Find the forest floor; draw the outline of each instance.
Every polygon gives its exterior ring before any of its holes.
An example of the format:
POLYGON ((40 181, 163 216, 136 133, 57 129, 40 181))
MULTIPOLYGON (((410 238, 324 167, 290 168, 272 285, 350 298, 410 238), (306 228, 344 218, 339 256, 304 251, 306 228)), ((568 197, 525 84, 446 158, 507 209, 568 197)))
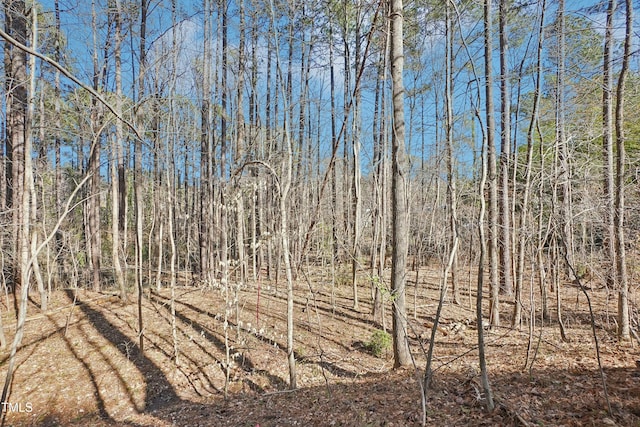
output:
MULTIPOLYGON (((289 391, 286 346, 286 286, 261 281, 260 292, 254 283, 239 291, 237 310, 232 301, 229 305, 227 337, 231 366, 226 393, 225 294, 221 288, 176 287, 175 292, 175 338, 172 332, 171 289, 146 294, 143 306, 144 330, 144 352, 138 347, 136 294, 124 305, 114 294, 75 290, 55 291, 48 313, 40 313, 33 300, 9 398, 2 406, 7 426, 57 426, 418 426, 423 421, 420 382, 439 293, 438 272, 422 270, 416 296, 414 275, 407 289, 410 343, 416 367, 394 370, 391 349, 376 357, 366 347, 379 325, 371 320, 370 292, 363 278, 358 309, 354 311, 351 286, 342 279, 331 293, 330 277, 319 272, 295 284, 295 354, 297 361, 297 390, 289 391)), ((593 307, 601 360, 611 412, 607 404, 585 297, 576 286, 564 286, 561 292, 568 342, 561 339, 555 315, 555 293, 550 293, 553 320, 541 327, 538 311, 532 336, 526 321, 520 330, 503 327, 485 331, 489 379, 498 406, 488 414, 479 380, 475 299, 465 276, 462 280, 461 305, 446 303, 435 342, 434 379, 426 397, 428 426, 604 426, 640 426, 640 372, 635 364, 640 357, 639 342, 618 343, 615 337, 615 294, 593 287, 588 291, 593 307)), ((15 318, 4 306, 3 321, 9 340, 13 339, 15 318)), ((501 322, 508 326, 513 304, 504 297, 501 322)), ((0 375, 6 375, 9 350, 0 352, 0 375)), ((522 317, 528 317, 528 301, 522 317)), ((637 292, 632 290, 633 308, 637 292)))

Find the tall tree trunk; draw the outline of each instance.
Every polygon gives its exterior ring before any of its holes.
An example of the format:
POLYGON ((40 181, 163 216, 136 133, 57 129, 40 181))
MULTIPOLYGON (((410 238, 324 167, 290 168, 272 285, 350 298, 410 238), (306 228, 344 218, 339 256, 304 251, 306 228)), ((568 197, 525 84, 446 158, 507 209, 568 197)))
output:
POLYGON ((632 52, 633 12, 633 0, 626 0, 625 39, 622 65, 618 79, 615 122, 616 134, 616 158, 615 215, 617 271, 616 276, 619 288, 618 309, 618 329, 617 333, 620 340, 630 340, 629 288, 625 254, 625 232, 624 228, 625 210, 625 146, 624 113, 625 84, 632 52))
MULTIPOLYGON (((176 313, 176 296, 177 274, 176 269, 178 250, 177 251, 176 240, 175 222, 176 216, 176 166, 175 137, 170 135, 167 142, 167 150, 166 157, 168 160, 166 167, 166 186, 169 208, 166 214, 170 247, 170 286, 171 298, 170 305, 174 363, 177 367, 179 363, 179 355, 178 332, 176 313)), ((178 79, 177 72, 177 65, 179 60, 178 41, 177 10, 177 0, 171 0, 172 38, 172 67, 175 73, 172 76, 173 81, 171 85, 170 104, 171 115, 170 120, 174 121, 174 93, 176 84, 178 79)), ((160 274, 160 262, 161 256, 159 256, 159 272, 160 274)), ((162 238, 159 243, 162 244, 162 238)))
MULTIPOLYGON (((329 39, 330 37, 329 52, 330 82, 331 126, 331 132, 332 150, 336 152, 338 143, 337 137, 336 116, 336 89, 334 65, 333 40, 332 24, 329 21, 329 39)), ((338 230, 338 221, 337 214, 338 208, 337 185, 337 168, 333 167, 331 171, 331 189, 332 241, 332 266, 335 266, 340 257, 339 253, 338 230)), ((335 274, 334 278, 331 280, 335 281, 335 274)))
POLYGON ((408 232, 409 214, 408 195, 409 179, 405 149, 404 94, 403 74, 404 64, 403 31, 403 0, 391 0, 390 23, 390 35, 391 39, 390 52, 390 58, 392 85, 393 121, 392 148, 392 229, 393 252, 392 257, 391 280, 393 299, 393 337, 394 367, 408 366, 411 362, 411 356, 407 338, 407 324, 405 298, 406 272, 408 249, 408 232))
MULTIPOLYGON (((120 239, 124 221, 122 205, 123 204, 122 189, 123 152, 122 146, 124 143, 124 131, 122 121, 118 118, 115 125, 116 132, 112 142, 111 174, 112 186, 112 260, 116 284, 119 289, 121 299, 126 302, 128 298, 126 290, 125 279, 120 260, 120 254, 121 246, 120 239)), ((120 0, 115 0, 115 45, 114 47, 116 94, 115 108, 118 115, 122 114, 123 95, 122 90, 122 73, 121 56, 122 34, 122 21, 120 0)))
MULTIPOLYGON (((27 60, 25 52, 7 43, 5 49, 5 87, 7 96, 6 111, 6 151, 8 158, 7 169, 7 208, 12 208, 12 253, 14 258, 13 275, 14 305, 16 319, 19 314, 20 297, 23 287, 29 288, 23 273, 21 263, 21 254, 30 252, 28 242, 29 238, 28 229, 25 239, 21 239, 22 234, 29 221, 29 212, 23 212, 25 204, 23 200, 29 192, 25 187, 26 120, 28 97, 27 82, 27 60), (27 246, 23 248, 23 241, 27 246)), ((5 14, 5 26, 8 33, 24 45, 27 40, 27 27, 25 3, 23 0, 12 0, 4 2, 5 14)))
POLYGON ((498 258, 498 194, 495 137, 495 123, 493 93, 493 72, 492 11, 492 0, 485 0, 484 7, 484 27, 485 77, 485 104, 487 151, 487 161, 489 188, 489 207, 488 211, 489 239, 488 252, 489 258, 491 299, 490 310, 490 325, 497 328, 500 324, 499 301, 499 281, 498 258))
POLYGON ((614 140, 612 69, 613 29, 614 14, 616 7, 616 0, 609 0, 608 5, 604 40, 603 63, 603 79, 602 86, 603 90, 602 103, 603 132, 602 141, 603 175, 605 231, 604 243, 608 269, 605 273, 606 285, 615 287, 615 268, 616 264, 615 241, 615 227, 614 222, 615 218, 614 205, 614 159, 613 146, 614 140))
POLYGON ((522 307, 521 298, 524 281, 525 259, 525 254, 530 207, 529 208, 531 193, 531 179, 533 163, 533 154, 536 128, 539 118, 539 109, 541 93, 542 75, 542 52, 544 36, 544 20, 546 8, 546 0, 542 0, 540 15, 540 21, 538 29, 537 53, 535 67, 536 76, 532 104, 531 116, 527 133, 527 144, 525 166, 525 175, 524 192, 522 198, 522 205, 520 213, 518 247, 515 294, 515 301, 513 314, 512 327, 519 328, 521 323, 522 314, 522 307))
MULTIPOLYGON (((137 293, 139 346, 141 353, 144 353, 143 320, 142 311, 143 285, 143 248, 144 244, 143 231, 143 222, 144 218, 143 207, 144 203, 143 199, 142 176, 142 141, 136 138, 134 144, 134 186, 135 204, 136 236, 135 245, 136 255, 135 259, 136 269, 135 273, 137 293)), ((145 90, 146 58, 146 33, 147 11, 147 0, 140 0, 140 30, 138 86, 138 103, 144 98, 145 90)), ((137 129, 140 129, 142 121, 140 114, 139 108, 136 108, 135 117, 137 129)))
MULTIPOLYGON (((568 153, 568 146, 565 134, 565 62, 566 58, 565 33, 565 0, 559 0, 557 12, 557 53, 558 61, 556 73, 556 96, 555 103, 556 125, 554 166, 555 170, 553 188, 554 195, 551 200, 556 210, 555 201, 560 200, 559 212, 560 226, 560 232, 558 236, 562 243, 561 250, 571 266, 573 266, 573 242, 571 226, 572 222, 570 210, 570 177, 568 153), (557 186, 560 186, 560 198, 557 197, 557 186)), ((557 248, 557 240, 554 240, 552 247, 554 262, 554 279, 556 295, 556 307, 559 327, 563 341, 568 341, 562 317, 562 308, 560 270, 561 258, 557 248)), ((556 216, 552 212, 552 217, 556 216)), ((567 265, 566 269, 570 270, 567 265)))
MULTIPOLYGON (((478 342, 478 351, 479 363, 481 374, 481 382, 485 396, 487 408, 491 412, 494 407, 493 396, 488 376, 488 370, 486 364, 485 346, 484 337, 484 325, 482 301, 483 301, 485 257, 487 252, 487 240, 485 236, 485 232, 484 217, 486 209, 486 198, 485 193, 486 189, 488 149, 488 142, 485 137, 483 142, 481 175, 479 186, 480 209, 478 221, 478 226, 480 246, 480 252, 478 262, 476 297, 476 318, 478 342)), ((485 8, 490 4, 491 0, 485 0, 485 8)))
MULTIPOLYGON (((386 139, 385 132, 384 96, 385 92, 384 83, 387 55, 382 51, 376 67, 377 73, 373 121, 373 157, 372 161, 374 202, 373 207, 373 233, 371 253, 372 298, 373 300, 372 315, 374 322, 380 319, 380 323, 384 325, 384 320, 382 316, 383 296, 382 287, 384 278, 385 248, 385 198, 385 167, 384 169, 386 155, 385 144, 386 139)), ((383 46, 387 46, 386 40, 383 46)))
MULTIPOLYGON (((239 5, 239 15, 240 19, 239 32, 240 30, 238 53, 238 65, 236 97, 236 138, 234 154, 234 163, 237 167, 242 163, 245 155, 245 134, 246 128, 244 116, 244 98, 243 94, 245 89, 244 79, 245 67, 245 41, 246 37, 245 22, 244 0, 240 0, 239 5)), ((244 201, 242 187, 241 175, 239 175, 237 182, 236 211, 236 225, 237 231, 236 238, 237 256, 239 276, 239 280, 237 281, 235 302, 237 311, 239 303, 237 297, 239 287, 243 286, 247 278, 248 268, 245 251, 244 201)))
MULTIPOLYGON (((30 159, 33 146, 34 128, 34 124, 36 116, 35 112, 36 96, 36 57, 32 55, 29 58, 29 67, 30 73, 29 80, 28 101, 27 116, 25 122, 25 151, 30 159)), ((39 261, 37 255, 37 250, 39 239, 38 229, 35 227, 31 227, 29 243, 31 251, 31 270, 37 285, 38 292, 40 296, 40 308, 42 312, 46 312, 48 305, 48 294, 43 279, 39 261)), ((33 167, 30 165, 31 169, 30 174, 32 177, 25 181, 25 191, 29 191, 30 203, 29 209, 30 213, 29 219, 31 224, 46 223, 46 213, 42 213, 41 221, 39 221, 38 214, 38 208, 35 181, 33 177, 33 167)), ((38 29, 37 12, 32 13, 32 47, 37 50, 38 29)), ((59 216, 59 211, 57 205, 57 200, 54 196, 55 211, 54 214, 57 219, 59 216)), ((40 122, 41 131, 39 136, 41 143, 46 139, 42 134, 44 127, 40 122)), ((59 231, 55 231, 55 237, 59 236, 59 231)), ((60 258, 59 252, 57 258, 60 258)), ((40 117, 44 117, 43 113, 40 117)))
MULTIPOLYGON (((16 354, 23 338, 27 313, 30 276, 32 269, 32 249, 29 243, 32 236, 30 224, 33 193, 32 138, 30 124, 33 117, 35 94, 35 57, 30 61, 31 75, 28 81, 26 53, 13 46, 11 54, 9 73, 10 78, 16 80, 10 83, 14 91, 9 100, 13 117, 8 117, 7 130, 14 144, 18 144, 23 153, 19 176, 13 176, 14 185, 20 184, 20 198, 19 202, 14 191, 14 212, 19 211, 21 217, 17 218, 18 232, 18 247, 20 252, 15 254, 17 271, 14 292, 17 319, 16 330, 10 351, 5 380, 1 398, 1 402, 7 402, 10 394, 16 360, 16 354), (20 210, 16 209, 16 203, 20 203, 20 210), (29 90, 26 88, 29 81, 29 90)), ((21 1, 13 1, 5 5, 5 18, 8 22, 7 28, 12 36, 21 43, 26 44, 27 32, 25 3, 21 1)), ((38 17, 35 8, 31 11, 32 17, 32 46, 37 46, 37 29, 38 17)), ((8 411, 2 411, 1 422, 4 425, 8 411)))
MULTIPOLYGON (((352 175, 350 171, 352 156, 350 140, 353 136, 349 124, 349 120, 351 116, 351 109, 346 107, 350 104, 351 90, 351 46, 349 42, 350 12, 350 7, 352 2, 348 0, 343 0, 342 5, 342 23, 343 65, 343 122, 341 130, 343 147, 342 172, 341 182, 342 186, 341 197, 342 195, 342 213, 343 219, 342 223, 343 231, 343 237, 342 244, 346 249, 351 241, 352 230, 351 223, 351 215, 352 211, 349 205, 351 182, 352 175)), ((350 255, 348 249, 345 255, 350 255)))
MULTIPOLYGON (((558 147, 558 173, 556 181, 560 187, 561 193, 560 213, 561 227, 561 235, 566 257, 570 265, 574 266, 574 250, 573 227, 571 196, 571 173, 569 161, 569 149, 566 134, 566 129, 565 73, 566 50, 565 33, 565 0, 559 0, 557 13, 558 53, 558 60, 556 84, 556 143, 558 147)), ((565 269, 568 273, 570 279, 574 279, 568 265, 565 269)))
MULTIPOLYGON (((257 60, 259 36, 257 15, 252 14, 251 37, 251 76, 249 106, 249 127, 250 131, 249 140, 256 140, 259 131, 258 120, 259 111, 258 100, 258 71, 259 65, 257 60)), ((262 245, 260 239, 260 203, 259 203, 261 191, 259 187, 260 177, 260 169, 257 167, 251 167, 251 175, 255 182, 253 188, 253 207, 251 211, 251 243, 252 268, 253 280, 257 282, 262 266, 262 245)), ((255 144, 252 148, 252 153, 255 158, 259 158, 260 148, 255 144)))
MULTIPOLYGON (((90 194, 87 200, 87 205, 88 227, 89 233, 88 237, 89 249, 92 271, 92 286, 94 291, 98 292, 101 288, 100 283, 101 275, 102 245, 100 221, 100 192, 101 183, 100 168, 101 136, 102 130, 99 124, 102 118, 101 107, 95 97, 91 98, 91 123, 92 137, 89 156, 88 171, 90 175, 90 194)), ((93 88, 96 92, 99 88, 100 74, 100 69, 98 59, 98 42, 97 38, 98 30, 96 5, 94 0, 92 3, 92 35, 93 51, 92 55, 93 67, 93 88)))
MULTIPOLYGON (((23 214, 23 222, 34 224, 38 224, 37 207, 37 200, 32 160, 33 144, 33 124, 35 120, 36 80, 36 57, 32 55, 29 58, 29 81, 27 111, 25 119, 25 124, 24 191, 28 193, 28 203, 22 203, 26 210, 23 214)), ((28 233, 23 235, 30 237, 22 243, 29 247, 29 259, 23 259, 23 265, 26 261, 27 266, 23 266, 24 273, 20 277, 28 277, 29 273, 33 274, 36 281, 41 300, 41 311, 45 312, 48 306, 47 302, 48 296, 44 284, 37 256, 38 236, 37 228, 29 224, 28 233)), ((32 18, 31 29, 31 45, 34 50, 38 48, 38 12, 32 9, 30 13, 32 18)), ((29 286, 29 280, 24 283, 29 286)))
MULTIPOLYGON (((353 131, 352 140, 353 162, 353 216, 352 247, 352 267, 353 307, 354 311, 359 309, 358 292, 357 272, 359 264, 361 225, 362 207, 361 184, 360 150, 361 128, 361 113, 362 93, 359 83, 355 88, 353 112, 353 131)), ((361 19, 360 17, 361 9, 358 5, 356 9, 355 62, 356 75, 358 75, 358 69, 362 66, 361 61, 361 38, 360 31, 361 19)))
MULTIPOLYGON (((449 209, 448 225, 450 236, 450 265, 449 269, 451 276, 453 300, 456 304, 460 304, 459 289, 457 282, 457 263, 458 259, 457 252, 454 248, 457 247, 458 236, 457 215, 457 188, 454 164, 453 116, 453 31, 451 23, 450 10, 450 2, 447 0, 445 8, 446 18, 445 17, 446 35, 445 64, 445 125, 447 176, 448 183, 447 190, 447 201, 449 209)), ((444 277, 445 284, 449 278, 444 277)))
POLYGON ((499 9, 500 79, 501 107, 501 149, 499 191, 500 202, 498 225, 499 229, 500 285, 501 291, 508 296, 513 293, 512 277, 511 224, 511 212, 509 198, 509 178, 511 138, 511 94, 509 82, 508 57, 508 49, 507 21, 508 7, 507 0, 500 0, 499 9))
MULTIPOLYGON (((55 128, 54 137, 55 178, 55 196, 56 218, 61 217, 62 201, 62 187, 61 144, 61 131, 62 127, 61 106, 61 92, 60 71, 56 69, 54 80, 54 124, 55 128)), ((59 0, 55 0, 54 4, 55 24, 56 30, 54 44, 54 60, 60 64, 62 57, 61 40, 62 36, 60 18, 60 13, 59 0)), ((55 281, 58 282, 63 273, 64 265, 62 252, 63 240, 62 232, 58 231, 55 236, 56 268, 56 276, 55 281)), ((78 167, 82 168, 81 163, 78 167)))
MULTIPOLYGON (((178 333, 176 313, 176 291, 177 279, 176 264, 177 252, 174 225, 175 213, 174 195, 175 177, 174 162, 170 161, 170 164, 167 169, 167 174, 166 181, 169 210, 167 214, 168 231, 170 244, 170 260, 169 264, 170 270, 170 281, 171 299, 170 304, 172 337, 173 347, 173 356, 174 362, 178 367, 179 361, 179 354, 178 333)), ((174 155, 173 139, 170 136, 169 154, 174 155)), ((141 344, 143 343, 142 331, 139 339, 141 344)))
POLYGON ((276 18, 273 1, 270 0, 271 31, 275 44, 274 54, 276 62, 276 76, 280 84, 276 84, 276 95, 279 87, 283 93, 283 104, 284 110, 282 127, 283 131, 284 155, 280 176, 276 181, 276 185, 279 195, 279 202, 278 206, 280 218, 279 225, 281 246, 287 284, 287 357, 289 372, 289 387, 293 389, 297 388, 296 362, 294 344, 294 306, 293 271, 291 263, 291 256, 289 242, 288 213, 288 200, 292 184, 293 170, 293 149, 288 111, 291 107, 288 103, 288 98, 285 93, 284 81, 281 70, 280 61, 280 53, 277 42, 279 37, 276 25, 276 18))
POLYGON ((229 251, 228 222, 227 189, 227 162, 228 148, 227 119, 229 115, 227 103, 228 62, 229 58, 228 37, 228 0, 220 0, 220 5, 222 40, 221 76, 219 89, 221 116, 220 121, 220 151, 219 170, 220 174, 218 182, 219 190, 219 202, 218 206, 219 212, 219 249, 218 254, 220 268, 221 284, 225 297, 224 329, 226 362, 225 367, 225 376, 224 394, 226 399, 231 369, 230 345, 228 337, 229 329, 228 319, 231 309, 231 301, 229 297, 229 251))
MULTIPOLYGON (((265 138, 266 142, 263 151, 266 150, 265 157, 268 157, 271 152, 272 140, 273 142, 272 130, 275 126, 273 116, 277 117, 277 98, 278 91, 275 89, 275 101, 272 100, 273 84, 273 54, 274 43, 271 37, 268 37, 267 46, 268 44, 266 74, 265 119, 266 123, 265 138)), ((272 256, 273 252, 273 239, 267 240, 266 256, 267 260, 266 267, 268 280, 271 280, 275 274, 272 256)), ((269 196, 266 192, 258 191, 258 200, 259 210, 264 207, 265 198, 269 196)), ((265 222, 271 221, 268 214, 264 209, 259 216, 265 219, 265 222)))
POLYGON ((228 139, 227 124, 228 111, 227 100, 228 96, 227 91, 229 50, 228 45, 228 5, 227 0, 221 0, 222 28, 222 51, 220 91, 221 108, 222 112, 220 120, 220 154, 219 167, 220 177, 218 182, 219 186, 220 231, 219 238, 219 260, 221 268, 221 283, 228 293, 229 280, 228 221, 227 192, 227 175, 228 139))
POLYGON ((210 260, 210 253, 211 249, 210 232, 211 224, 213 219, 210 214, 212 204, 211 183, 212 177, 210 172, 212 160, 210 156, 211 150, 211 124, 210 115, 211 77, 210 73, 211 55, 211 0, 203 0, 204 17, 203 30, 204 34, 203 47, 203 74, 201 107, 200 152, 200 183, 199 200, 200 204, 199 211, 199 271, 201 280, 207 280, 213 266, 210 260))

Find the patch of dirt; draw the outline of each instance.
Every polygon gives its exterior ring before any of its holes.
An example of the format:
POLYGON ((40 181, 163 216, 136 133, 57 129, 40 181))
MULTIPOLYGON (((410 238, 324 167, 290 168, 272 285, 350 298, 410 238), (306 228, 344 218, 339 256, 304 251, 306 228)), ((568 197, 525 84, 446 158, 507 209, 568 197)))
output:
MULTIPOLYGON (((298 390, 289 390, 286 345, 286 301, 284 285, 263 282, 259 290, 255 283, 240 289, 178 287, 175 291, 175 324, 172 315, 170 289, 145 293, 143 308, 144 349, 140 348, 136 302, 124 304, 114 295, 78 290, 55 291, 47 313, 40 313, 33 300, 9 400, 1 406, 8 425, 23 426, 308 426, 421 426, 423 414, 420 387, 438 297, 437 272, 424 270, 421 274, 417 294, 412 281, 407 290, 410 341, 416 368, 394 370, 391 348, 377 358, 365 349, 374 331, 382 327, 372 320, 369 289, 361 288, 359 310, 352 309, 351 288, 347 284, 331 289, 329 280, 321 275, 297 284, 295 311, 295 349, 298 390)), ((446 303, 436 338, 433 381, 427 394, 427 424, 444 426, 549 425, 558 426, 607 425, 640 425, 640 373, 634 361, 640 358, 637 343, 618 343, 615 339, 614 304, 602 289, 589 290, 594 307, 603 369, 612 413, 608 413, 585 297, 568 285, 561 290, 569 342, 562 342, 555 320, 542 326, 537 312, 532 335, 526 322, 519 331, 504 327, 485 331, 488 368, 497 406, 491 414, 485 410, 477 360, 477 330, 474 325, 475 296, 469 287, 461 292, 462 305, 446 303)), ((9 340, 13 339, 14 313, 5 311, 2 318, 9 340)), ((9 352, 6 348, 0 354, 0 374, 6 375, 9 352)), ((502 304, 503 324, 508 325, 513 304, 502 304)), ((529 303, 524 304, 524 317, 528 318, 529 303)))

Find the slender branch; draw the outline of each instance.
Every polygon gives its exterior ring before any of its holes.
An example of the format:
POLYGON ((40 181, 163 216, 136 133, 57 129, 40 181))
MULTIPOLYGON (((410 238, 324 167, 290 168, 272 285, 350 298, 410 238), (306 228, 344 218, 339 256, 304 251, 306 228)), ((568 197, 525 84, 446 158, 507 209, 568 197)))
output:
POLYGON ((613 413, 608 393, 606 378, 602 365, 600 351, 595 322, 595 317, 589 295, 580 278, 570 261, 567 254, 567 246, 565 241, 561 240, 564 250, 562 254, 567 266, 576 279, 575 281, 586 298, 589 310, 590 320, 595 347, 598 366, 603 388, 603 392, 607 406, 608 414, 612 415, 613 413))
POLYGON ((80 80, 67 69, 56 61, 41 53, 21 43, 9 35, 0 27, 0 37, 9 43, 28 54, 34 56, 51 65, 76 84, 88 92, 107 108, 116 118, 124 123, 135 135, 139 140, 143 140, 143 138, 134 125, 126 119, 98 92, 90 86, 80 80))

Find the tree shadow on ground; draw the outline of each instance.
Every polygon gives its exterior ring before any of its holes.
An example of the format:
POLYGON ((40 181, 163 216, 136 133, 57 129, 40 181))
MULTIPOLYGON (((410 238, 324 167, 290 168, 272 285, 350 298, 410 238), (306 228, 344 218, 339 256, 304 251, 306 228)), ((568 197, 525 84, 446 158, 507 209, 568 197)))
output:
MULTIPOLYGON (((301 363, 309 363, 318 365, 321 368, 330 372, 334 375, 340 377, 355 377, 357 373, 343 368, 331 362, 325 360, 317 361, 310 357, 305 357, 294 350, 294 355, 297 361, 301 363)), ((178 310, 176 310, 176 317, 183 322, 188 324, 197 325, 201 330, 202 335, 210 342, 216 346, 220 351, 225 352, 224 342, 219 338, 213 334, 205 327, 178 310)), ((270 385, 278 389, 283 389, 289 385, 279 377, 272 374, 264 370, 257 370, 250 358, 245 356, 243 359, 242 368, 246 371, 255 372, 265 376, 269 379, 270 385)), ((215 320, 215 316, 199 307, 187 302, 175 300, 177 304, 198 313, 209 317, 215 320)), ((258 339, 271 345, 273 345, 281 351, 286 354, 287 350, 285 345, 258 335, 252 334, 258 339)), ((167 298, 156 293, 151 293, 151 299, 163 304, 167 302, 167 298)), ((227 320, 231 328, 236 328, 237 326, 234 322, 227 320)), ((241 326, 243 332, 251 334, 252 332, 241 326)))
MULTIPOLYGON (((90 382, 93 389, 93 394, 95 398, 97 407, 98 413, 101 418, 107 419, 111 418, 106 408, 105 402, 102 397, 100 390, 99 382, 91 367, 90 362, 80 354, 64 333, 60 333, 61 336, 66 348, 81 365, 89 377, 90 382)), ((55 323, 55 319, 48 315, 50 322, 55 323)), ((56 332, 62 332, 63 328, 61 328, 56 332)), ((131 397, 129 394, 128 398, 131 402, 131 397)))
MULTIPOLYGON (((126 358, 130 360, 145 379, 145 400, 143 409, 147 411, 157 409, 170 404, 181 401, 175 390, 162 370, 152 361, 141 352, 139 346, 123 333, 113 324, 99 311, 92 308, 89 305, 78 299, 76 304, 97 331, 106 339, 126 358)), ((70 301, 74 300, 73 290, 65 290, 66 294, 70 301)))
MULTIPOLYGON (((175 314, 177 319, 185 324, 197 327, 202 337, 215 346, 222 354, 226 353, 224 341, 213 333, 208 327, 198 322, 179 310, 175 310, 175 314)), ((268 380, 271 386, 279 389, 286 388, 287 384, 283 379, 265 370, 257 369, 253 362, 248 356, 243 355, 241 367, 248 372, 253 372, 265 376, 268 380)), ((211 314, 191 304, 185 302, 175 301, 178 305, 183 306, 197 313, 208 316, 212 319, 216 319, 211 314)), ((167 299, 163 296, 155 293, 151 293, 151 300, 161 304, 163 306, 167 299)), ((256 383, 248 384, 250 388, 256 388, 263 391, 256 383)), ((216 362, 224 369, 224 363, 216 358, 216 362)), ((229 321, 230 328, 237 326, 229 321)))

